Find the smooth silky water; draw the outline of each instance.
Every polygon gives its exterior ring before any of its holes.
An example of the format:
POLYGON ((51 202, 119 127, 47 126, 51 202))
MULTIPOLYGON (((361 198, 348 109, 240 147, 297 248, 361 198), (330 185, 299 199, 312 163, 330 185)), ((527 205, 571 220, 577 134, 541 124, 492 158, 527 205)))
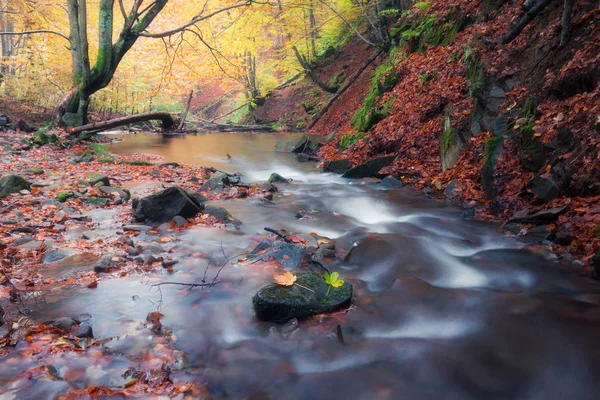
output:
MULTIPOLYGON (((446 202, 430 199, 410 188, 384 190, 372 181, 351 182, 334 175, 320 173, 315 163, 298 163, 293 155, 272 152, 275 142, 286 139, 282 135, 234 133, 193 135, 170 138, 149 134, 125 135, 108 149, 119 155, 142 153, 161 155, 168 161, 201 165, 243 174, 245 182, 265 181, 273 171, 293 180, 291 184, 281 185, 271 205, 256 199, 226 201, 221 204, 243 223, 238 230, 194 227, 180 233, 176 242, 165 245, 179 262, 170 276, 167 272, 102 281, 97 289, 69 289, 68 293, 54 294, 40 312, 49 318, 66 315, 87 315, 97 338, 114 338, 106 342, 104 354, 92 352, 47 360, 62 374, 78 371, 76 384, 59 381, 38 382, 15 392, 14 398, 50 398, 71 388, 92 385, 123 386, 123 371, 166 354, 160 337, 141 327, 148 313, 161 308, 164 327, 172 330, 175 340, 167 345, 175 380, 190 381, 196 376, 217 398, 328 399, 597 399, 600 392, 600 285, 585 276, 580 269, 553 261, 552 257, 523 249, 519 242, 498 232, 497 225, 461 219, 462 210, 446 202), (354 306, 348 311, 299 324, 295 330, 255 320, 250 300, 259 288, 271 281, 272 268, 258 264, 228 266, 218 275, 221 283, 210 289, 163 286, 160 293, 150 285, 164 281, 201 282, 209 263, 207 278, 212 279, 226 258, 247 253, 259 243, 266 226, 310 237, 311 232, 337 240, 337 248, 350 253, 344 262, 329 265, 355 286, 354 306), (341 344, 332 333, 340 323, 346 344, 341 344), (304 211, 306 218, 296 219, 297 212, 304 211)), ((18 348, 2 367, 2 379, 36 364, 18 360, 18 348)), ((105 219, 111 217, 100 213, 94 218, 105 219)))

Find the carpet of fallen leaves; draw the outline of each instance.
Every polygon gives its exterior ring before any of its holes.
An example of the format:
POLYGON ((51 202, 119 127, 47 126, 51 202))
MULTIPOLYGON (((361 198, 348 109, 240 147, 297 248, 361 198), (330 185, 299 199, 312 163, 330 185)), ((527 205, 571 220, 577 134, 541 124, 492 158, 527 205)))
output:
MULTIPOLYGON (((572 240, 553 247, 559 253, 568 252, 587 264, 600 246, 600 196, 596 193, 585 193, 590 182, 597 181, 600 173, 600 90, 597 84, 592 90, 563 94, 565 86, 576 86, 578 77, 597 70, 600 60, 600 11, 593 1, 578 2, 573 18, 573 39, 563 48, 559 47, 561 7, 551 7, 530 24, 518 38, 508 45, 501 45, 501 37, 521 14, 520 1, 512 1, 496 10, 491 10, 482 2, 454 0, 450 1, 433 1, 428 12, 443 16, 453 6, 458 6, 464 15, 479 16, 476 23, 457 35, 456 40, 449 45, 430 48, 424 53, 412 53, 405 59, 399 59, 396 68, 401 77, 394 89, 381 97, 379 105, 393 98, 392 111, 389 116, 375 126, 358 142, 340 154, 334 141, 321 149, 324 159, 348 158, 354 165, 379 155, 396 153, 400 155, 394 165, 382 171, 400 178, 406 183, 440 196, 451 181, 458 180, 451 197, 462 206, 476 206, 477 218, 505 221, 520 210, 536 211, 567 204, 567 210, 551 228, 572 240), (474 103, 469 96, 465 62, 456 60, 476 38, 485 62, 486 76, 497 79, 513 77, 520 85, 509 93, 499 112, 514 120, 528 97, 537 96, 539 103, 534 131, 544 144, 549 142, 561 128, 569 128, 579 145, 573 154, 563 154, 561 160, 552 159, 538 172, 527 171, 519 162, 517 144, 509 137, 504 143, 496 174, 500 186, 496 202, 502 210, 493 213, 480 181, 485 143, 492 135, 487 131, 463 144, 458 164, 442 173, 440 158, 441 111, 431 119, 423 116, 443 102, 450 104, 453 126, 468 130, 474 103), (536 198, 530 191, 530 179, 547 171, 558 162, 565 162, 576 167, 577 172, 572 176, 574 186, 583 188, 578 192, 545 203, 536 198), (422 82, 418 75, 437 70, 437 78, 422 82)), ((356 100, 357 93, 345 93, 328 115, 315 126, 315 131, 324 135, 336 131, 338 137, 354 133, 348 120, 360 106, 356 100)), ((357 90, 364 92, 370 75, 364 74, 357 90)))
MULTIPOLYGON (((201 192, 200 188, 211 172, 201 167, 160 165, 161 159, 156 156, 139 154, 123 158, 115 157, 115 162, 109 163, 90 162, 74 163, 74 159, 86 149, 84 144, 67 149, 51 145, 12 152, 0 147, 0 175, 15 174, 22 176, 32 183, 31 190, 13 194, 0 200, 0 251, 1 255, 0 298, 16 301, 17 293, 60 290, 66 286, 75 285, 95 288, 101 278, 115 276, 124 276, 131 273, 148 271, 161 266, 162 259, 158 258, 149 263, 140 263, 127 256, 128 237, 140 235, 140 231, 124 229, 123 235, 115 235, 116 230, 134 223, 131 210, 131 202, 122 203, 112 194, 103 193, 98 187, 86 186, 92 174, 101 174, 110 177, 112 186, 131 188, 141 185, 143 189, 134 195, 141 196, 155 192, 162 186, 178 185, 191 191, 200 192, 211 200, 252 196, 261 190, 257 187, 247 188, 233 188, 227 191, 201 192), (44 257, 54 249, 66 250, 73 254, 73 264, 90 264, 90 270, 66 277, 52 272, 62 264, 43 262, 44 257), (71 197, 62 205, 52 201, 60 191, 86 191, 86 195, 107 200, 107 204, 98 205, 86 204, 84 198, 71 197), (105 254, 114 254, 113 262, 118 267, 111 267, 109 274, 99 275, 92 270, 93 263, 105 254), (152 165, 133 165, 119 163, 125 160, 129 161, 138 160, 151 161, 152 165), (33 238, 32 245, 14 246, 15 241, 26 237, 33 238), (107 235, 94 235, 95 230, 104 230, 107 235)), ((213 226, 222 226, 214 217, 207 214, 200 214, 181 227, 172 223, 166 227, 150 229, 147 233, 161 243, 167 243, 175 233, 192 225, 213 226)), ((31 136, 23 133, 8 132, 0 134, 0 141, 13 144, 18 150, 22 140, 31 136)))
MULTIPOLYGON (((0 135, 0 176, 17 173, 32 184, 31 189, 12 194, 0 200, 0 299, 6 313, 0 339, 0 358, 16 350, 21 357, 8 360, 27 359, 44 360, 62 355, 85 353, 88 358, 105 359, 101 340, 79 338, 70 332, 32 320, 28 316, 37 301, 43 302, 46 296, 76 287, 94 290, 102 280, 152 272, 162 269, 171 272, 174 264, 167 252, 141 260, 128 252, 134 250, 131 238, 141 235, 133 218, 131 202, 87 184, 94 175, 101 174, 110 178, 111 186, 132 189, 135 198, 153 193, 161 188, 176 184, 188 190, 201 193, 211 200, 252 196, 262 193, 260 187, 234 187, 213 191, 202 191, 201 187, 212 172, 204 168, 185 165, 162 164, 162 157, 140 154, 124 157, 114 156, 115 162, 101 163, 97 161, 76 163, 75 159, 87 148, 87 143, 64 148, 52 144, 37 148, 24 144, 31 134, 9 131, 0 135), (110 267, 103 273, 94 272, 94 264, 107 254, 110 258, 110 267), (63 204, 55 201, 57 193, 68 190, 86 195, 67 199, 63 204), (71 255, 57 263, 43 261, 56 249, 71 255), (105 204, 89 204, 82 200, 91 196, 106 200, 105 204), (151 163, 147 165, 135 165, 122 163, 135 160, 151 163), (26 236, 29 241, 18 245, 26 236), (77 269, 64 271, 65 266, 77 269)), ((96 386, 70 391, 63 399, 160 396, 173 397, 184 393, 191 398, 200 398, 206 395, 206 389, 187 373, 174 377, 169 365, 177 356, 169 345, 172 333, 161 325, 159 313, 151 313, 146 321, 134 328, 140 331, 148 330, 155 338, 155 345, 138 369, 130 371, 131 378, 124 387, 118 389, 96 386)), ((182 224, 169 223, 144 230, 144 238, 136 241, 136 247, 151 243, 166 244, 176 240, 179 232, 191 226, 227 227, 210 215, 201 213, 182 224)), ((52 365, 43 365, 24 370, 14 379, 26 387, 38 379, 76 381, 82 372, 75 368, 60 378, 52 365)), ((62 140, 67 142, 67 134, 58 131, 62 140)))

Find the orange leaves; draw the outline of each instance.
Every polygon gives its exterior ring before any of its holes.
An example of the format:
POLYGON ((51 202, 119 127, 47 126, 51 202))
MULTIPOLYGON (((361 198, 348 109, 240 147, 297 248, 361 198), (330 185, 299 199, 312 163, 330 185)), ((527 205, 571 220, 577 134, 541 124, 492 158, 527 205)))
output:
POLYGON ((297 278, 295 275, 288 271, 283 272, 285 273, 279 274, 275 274, 274 276, 274 282, 281 286, 291 286, 296 282, 297 278))

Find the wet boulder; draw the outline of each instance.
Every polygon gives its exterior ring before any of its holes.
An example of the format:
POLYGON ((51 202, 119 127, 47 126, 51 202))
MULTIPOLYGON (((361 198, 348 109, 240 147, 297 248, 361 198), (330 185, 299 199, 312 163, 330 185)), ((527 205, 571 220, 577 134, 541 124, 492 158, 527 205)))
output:
POLYGON ((230 184, 229 180, 229 176, 225 173, 218 171, 211 175, 209 179, 201 186, 201 191, 222 189, 230 184))
POLYGON ((548 223, 556 221, 561 214, 567 209, 567 206, 563 206, 561 207, 551 208, 534 213, 530 213, 525 210, 522 210, 514 214, 512 218, 507 222, 510 224, 518 223, 537 224, 541 224, 548 223))
POLYGON ((7 175, 0 179, 0 198, 4 198, 13 193, 17 193, 23 190, 30 190, 31 186, 29 182, 20 176, 16 175, 7 175))
POLYGON ((383 179, 382 180, 379 185, 381 188, 388 189, 400 188, 404 186, 403 182, 399 179, 396 178, 392 176, 388 176, 383 179))
POLYGON ((376 177, 381 169, 392 164, 396 156, 392 155, 393 156, 387 156, 375 158, 355 167, 348 170, 342 175, 342 178, 357 179, 367 178, 372 177, 376 177))
POLYGON ((534 178, 531 182, 531 190, 534 195, 543 201, 548 202, 560 196, 560 188, 554 179, 550 174, 543 174, 534 178))
POLYGON ((305 134, 299 134, 301 135, 296 135, 291 139, 287 141, 277 143, 275 146, 275 151, 279 152, 294 153, 313 153, 322 145, 322 141, 309 136, 305 134))
POLYGON ((333 312, 350 306, 352 300, 353 286, 346 282, 341 286, 336 288, 328 285, 321 276, 314 273, 302 273, 297 275, 296 283, 291 286, 281 286, 274 283, 268 285, 259 290, 253 298, 253 306, 258 320, 281 322, 295 318, 299 320, 306 319, 314 315, 333 312))
POLYGON ((272 173, 269 178, 268 181, 268 183, 289 183, 289 180, 285 178, 281 175, 277 173, 272 173))
POLYGON ((323 173, 331 172, 329 173, 343 174, 351 168, 350 161, 346 159, 340 159, 338 160, 325 161, 323 165, 323 173))
POLYGON ((277 260, 282 267, 293 268, 298 268, 309 263, 310 258, 305 248, 292 243, 281 242, 274 245, 269 251, 265 253, 265 257, 277 260))
POLYGON ((209 205, 204 208, 204 213, 212 216, 222 223, 226 223, 226 224, 230 223, 237 226, 242 222, 233 217, 231 213, 223 207, 218 207, 209 205))
POLYGON ((141 199, 134 199, 133 204, 133 209, 136 220, 141 222, 147 220, 158 222, 170 222, 174 217, 179 215, 184 218, 192 218, 204 209, 203 197, 191 194, 178 186, 173 186, 154 194, 141 199))

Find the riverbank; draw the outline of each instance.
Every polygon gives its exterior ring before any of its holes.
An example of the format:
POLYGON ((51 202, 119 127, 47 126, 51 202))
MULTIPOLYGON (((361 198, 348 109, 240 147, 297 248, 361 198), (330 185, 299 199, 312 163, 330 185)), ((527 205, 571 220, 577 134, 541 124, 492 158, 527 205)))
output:
MULTIPOLYGON (((574 11, 572 40, 564 46, 559 46, 561 7, 550 7, 530 24, 524 33, 508 45, 501 44, 502 36, 522 13, 519 1, 497 2, 498 8, 485 2, 433 1, 399 19, 392 29, 399 43, 372 73, 367 71, 352 90, 344 94, 315 126, 313 132, 324 135, 334 133, 336 138, 322 149, 321 154, 326 160, 348 159, 353 166, 384 155, 397 155, 395 162, 381 171, 382 175, 391 174, 408 185, 421 189, 428 195, 447 198, 469 211, 474 218, 501 222, 504 231, 530 243, 550 249, 566 259, 582 262, 591 270, 600 267, 600 190, 597 178, 600 174, 600 105, 599 70, 600 38, 597 28, 600 15, 593 1, 582 1, 574 11), (404 40, 419 29, 428 29, 430 33, 413 40, 404 40)), ((352 53, 358 44, 341 47, 341 52, 352 53)))

